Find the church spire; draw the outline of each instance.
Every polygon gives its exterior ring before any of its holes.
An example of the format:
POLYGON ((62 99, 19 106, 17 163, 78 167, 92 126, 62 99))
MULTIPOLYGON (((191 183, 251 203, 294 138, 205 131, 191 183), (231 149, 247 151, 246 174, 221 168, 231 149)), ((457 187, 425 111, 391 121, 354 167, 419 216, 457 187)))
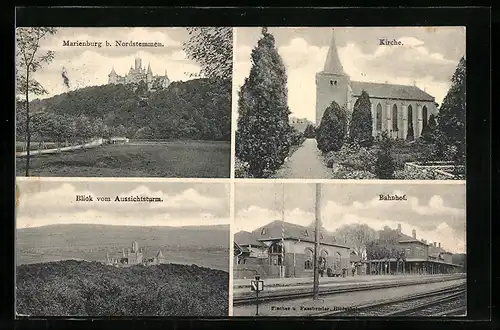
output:
POLYGON ((345 75, 341 62, 339 57, 335 39, 335 33, 333 29, 332 30, 332 35, 330 45, 325 63, 324 69, 323 71, 327 73, 332 73, 336 74, 345 75))
POLYGON ((152 74, 152 72, 151 67, 149 62, 147 72, 148 74, 152 74))

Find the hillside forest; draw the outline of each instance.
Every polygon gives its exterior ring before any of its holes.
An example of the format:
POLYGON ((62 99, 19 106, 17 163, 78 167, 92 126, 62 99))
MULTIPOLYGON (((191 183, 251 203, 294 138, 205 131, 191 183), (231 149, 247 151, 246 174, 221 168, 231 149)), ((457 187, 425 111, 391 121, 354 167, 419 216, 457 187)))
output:
MULTIPOLYGON (((197 140, 230 141, 231 131, 231 83, 230 79, 212 78, 200 78, 182 82, 174 82, 165 90, 148 91, 144 82, 137 84, 114 84, 88 87, 65 93, 41 100, 37 99, 30 102, 30 129, 33 140, 61 143, 83 142, 95 137, 124 136, 131 139, 164 140, 190 139, 197 140)), ((26 134, 26 117, 25 102, 18 99, 16 110, 16 141, 24 141, 26 134)))

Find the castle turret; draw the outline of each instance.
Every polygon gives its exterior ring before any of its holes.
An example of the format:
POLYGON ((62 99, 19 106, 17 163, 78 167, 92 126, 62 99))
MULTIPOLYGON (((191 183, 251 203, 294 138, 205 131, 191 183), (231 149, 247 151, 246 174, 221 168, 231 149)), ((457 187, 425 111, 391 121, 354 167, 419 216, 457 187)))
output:
POLYGON ((338 53, 334 32, 333 30, 329 49, 323 71, 316 74, 316 124, 319 125, 321 121, 324 112, 329 105, 334 101, 341 107, 347 107, 348 99, 348 93, 350 81, 350 77, 344 72, 338 53))
POLYGON ((135 63, 135 70, 139 72, 140 71, 142 66, 142 62, 141 58, 137 57, 136 56, 135 63))
POLYGON ((117 74, 114 69, 114 66, 113 66, 111 71, 108 76, 108 83, 115 83, 117 80, 118 75, 117 74))

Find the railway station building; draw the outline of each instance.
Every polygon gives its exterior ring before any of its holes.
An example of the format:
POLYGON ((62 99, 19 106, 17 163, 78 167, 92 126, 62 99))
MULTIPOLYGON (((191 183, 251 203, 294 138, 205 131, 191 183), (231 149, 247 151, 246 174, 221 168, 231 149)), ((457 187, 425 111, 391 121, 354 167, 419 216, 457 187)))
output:
POLYGON ((452 259, 452 253, 447 251, 441 247, 441 243, 436 242, 430 243, 423 239, 417 239, 416 230, 413 229, 411 237, 401 232, 401 224, 397 229, 393 230, 387 227, 380 231, 378 236, 382 239, 392 240, 396 239, 398 247, 404 251, 404 259, 388 258, 366 260, 368 274, 450 274, 462 271, 462 266, 453 264, 452 259))
MULTIPOLYGON (((234 278, 253 278, 256 274, 264 278, 293 277, 313 277, 314 270, 313 265, 315 242, 315 228, 293 224, 276 220, 251 232, 240 231, 234 235, 234 265, 233 270, 234 278)), ((320 233, 320 247, 319 254, 322 266, 325 270, 330 268, 334 275, 341 275, 344 270, 348 271, 350 263, 350 247, 337 243, 334 236, 320 233)), ((326 270, 324 276, 327 276, 326 270)))

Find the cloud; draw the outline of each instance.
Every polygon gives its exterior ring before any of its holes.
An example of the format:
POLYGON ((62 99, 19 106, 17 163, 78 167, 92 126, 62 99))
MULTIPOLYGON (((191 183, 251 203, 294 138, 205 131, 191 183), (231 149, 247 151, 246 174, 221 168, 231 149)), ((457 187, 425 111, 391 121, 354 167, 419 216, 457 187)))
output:
POLYGON ((79 212, 69 213, 56 212, 48 214, 40 214, 34 219, 28 216, 18 216, 16 220, 16 229, 27 228, 61 224, 91 224, 129 226, 172 226, 176 227, 183 226, 202 226, 207 225, 230 224, 229 218, 225 217, 217 217, 208 213, 201 214, 200 216, 175 217, 168 213, 159 213, 152 216, 144 217, 138 217, 132 214, 117 214, 113 212, 109 212, 100 210, 87 210, 79 212))
POLYGON ((200 72, 200 65, 188 59, 182 48, 182 41, 173 39, 169 34, 175 29, 167 28, 88 28, 84 29, 72 28, 61 28, 56 34, 45 39, 41 44, 40 54, 50 50, 55 52, 53 61, 43 67, 32 75, 49 93, 41 96, 32 96, 32 98, 46 98, 83 87, 103 85, 108 83, 108 75, 113 67, 118 75, 124 76, 135 63, 135 58, 139 56, 142 60, 142 66, 147 68, 150 63, 154 75, 164 75, 166 70, 171 81, 186 81, 192 79, 191 74, 200 72), (146 48, 124 47, 105 47, 106 40, 114 45, 115 40, 145 42, 161 42, 165 47, 146 48), (102 43, 103 47, 84 46, 80 47, 63 46, 64 41, 77 41, 102 43), (69 87, 65 84, 61 74, 66 69, 69 87))
POLYGON ((219 217, 223 217, 229 213, 229 207, 226 199, 206 196, 191 188, 185 190, 177 194, 168 194, 159 189, 153 190, 143 184, 129 191, 116 194, 96 195, 90 188, 84 189, 77 189, 68 182, 49 190, 41 192, 21 192, 20 203, 17 220, 22 219, 32 225, 39 225, 45 221, 49 224, 51 218, 55 221, 67 221, 67 219, 75 219, 71 221, 100 221, 104 219, 108 221, 114 221, 121 218, 127 221, 162 221, 167 218, 174 222, 183 219, 196 218, 200 221, 214 219, 215 222, 219 217), (160 198, 163 202, 114 202, 116 196, 123 197, 149 197, 160 198), (94 201, 86 202, 76 202, 76 195, 92 196, 94 201), (108 202, 98 201, 97 197, 108 197, 112 200, 108 202))
MULTIPOLYGON (((395 230, 400 223, 403 233, 411 235, 412 230, 416 229, 418 239, 423 238, 430 242, 441 242, 442 246, 452 252, 465 251, 465 210, 446 206, 441 196, 434 194, 425 205, 416 198, 410 198, 406 201, 381 201, 377 197, 364 202, 354 201, 349 205, 342 205, 330 200, 323 205, 321 211, 322 226, 327 230, 333 232, 342 226, 356 223, 365 224, 376 230, 382 230, 386 225, 395 230), (448 225, 449 221, 454 221, 453 226, 448 225)), ((236 212, 235 223, 235 231, 252 231, 272 221, 282 219, 281 212, 253 205, 236 212)), ((284 213, 286 222, 292 223, 304 226, 313 225, 315 218, 314 213, 296 209, 286 209, 284 213)), ((392 194, 404 195, 401 191, 396 190, 392 194)))
MULTIPOLYGON (((413 85, 414 83, 420 88, 434 96, 437 102, 441 103, 450 86, 450 78, 455 70, 458 63, 447 59, 442 54, 429 51, 422 40, 411 36, 406 36, 398 39, 404 45, 400 46, 387 46, 379 45, 373 52, 365 53, 359 45, 353 42, 349 42, 344 46, 338 48, 340 58, 345 72, 354 80, 372 82, 386 82, 394 84, 413 85)), ((296 37, 278 49, 286 66, 288 75, 288 103, 294 117, 305 117, 311 120, 315 120, 316 89, 315 80, 315 75, 323 69, 329 47, 320 47, 309 44, 305 39, 296 37)), ((238 98, 237 93, 250 71, 251 65, 250 57, 251 49, 248 45, 237 45, 235 50, 234 81, 233 98, 238 98)))

